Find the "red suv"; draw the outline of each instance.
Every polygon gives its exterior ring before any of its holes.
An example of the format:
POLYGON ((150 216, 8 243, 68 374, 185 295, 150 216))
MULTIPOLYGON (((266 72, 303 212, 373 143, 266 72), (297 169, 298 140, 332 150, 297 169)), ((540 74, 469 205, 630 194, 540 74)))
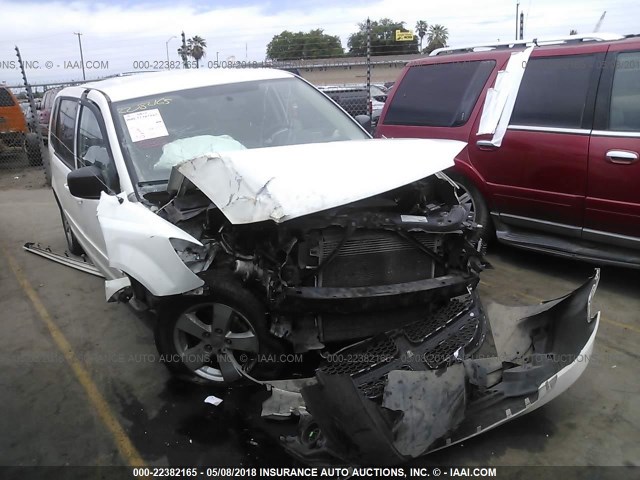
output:
POLYGON ((485 227, 482 237, 485 241, 494 235, 501 242, 527 249, 603 263, 640 267, 640 36, 589 35, 575 36, 553 41, 490 45, 434 51, 431 56, 411 62, 403 70, 385 105, 375 135, 379 137, 446 138, 467 141, 469 146, 458 156, 452 175, 461 185, 471 216, 485 227), (506 133, 499 148, 491 144, 492 135, 478 135, 485 99, 512 55, 535 43, 525 68, 506 133))

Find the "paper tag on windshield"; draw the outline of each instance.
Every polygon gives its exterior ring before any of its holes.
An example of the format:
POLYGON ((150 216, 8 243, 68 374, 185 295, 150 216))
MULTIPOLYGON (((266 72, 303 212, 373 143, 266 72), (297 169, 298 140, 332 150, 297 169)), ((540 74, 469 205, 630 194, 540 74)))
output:
POLYGON ((126 124, 130 135, 133 142, 137 142, 160 137, 167 136, 168 134, 165 124, 158 109, 152 109, 123 115, 126 124))
POLYGON ((423 216, 407 215, 401 215, 401 221, 405 223, 428 223, 427 217, 423 216))

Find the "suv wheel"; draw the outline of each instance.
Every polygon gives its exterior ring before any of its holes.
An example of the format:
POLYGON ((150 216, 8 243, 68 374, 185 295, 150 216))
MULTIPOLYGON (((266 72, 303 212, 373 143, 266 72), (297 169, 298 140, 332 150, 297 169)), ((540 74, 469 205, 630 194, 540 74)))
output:
POLYGON ((459 175, 450 175, 453 180, 458 184, 459 188, 457 192, 460 203, 468 212, 468 220, 477 223, 483 227, 476 232, 472 238, 472 243, 477 243, 481 241, 486 246, 493 236, 493 228, 488 208, 484 199, 476 187, 467 179, 459 175))
POLYGON ((278 370, 273 353, 282 351, 268 333, 265 316, 265 308, 252 293, 246 290, 233 276, 210 275, 205 279, 211 290, 211 295, 200 297, 174 297, 158 309, 158 321, 155 331, 155 342, 162 361, 171 373, 188 380, 226 386, 242 381, 244 377, 238 368, 254 377, 269 378, 278 370))

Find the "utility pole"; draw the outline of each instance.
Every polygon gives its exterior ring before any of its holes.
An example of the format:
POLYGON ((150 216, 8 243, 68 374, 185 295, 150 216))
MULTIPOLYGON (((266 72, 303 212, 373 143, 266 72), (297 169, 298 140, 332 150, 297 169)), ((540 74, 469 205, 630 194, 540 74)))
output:
POLYGON ((171 40, 175 38, 176 38, 175 34, 174 36, 172 36, 165 42, 166 46, 167 64, 167 69, 169 69, 170 58, 169 55, 168 45, 171 40))
POLYGON ((371 119, 372 115, 371 87, 371 27, 369 18, 367 18, 367 24, 366 22, 367 30, 367 67, 367 81, 366 88, 368 93, 367 110, 367 114, 371 119))
POLYGON ((82 45, 81 41, 81 37, 82 33, 78 33, 74 32, 74 35, 77 35, 78 37, 80 53, 82 69, 83 77, 83 81, 86 80, 84 63, 82 45))
POLYGON ((519 8, 519 2, 518 0, 516 7, 516 20, 515 35, 515 39, 518 40, 518 26, 519 8))

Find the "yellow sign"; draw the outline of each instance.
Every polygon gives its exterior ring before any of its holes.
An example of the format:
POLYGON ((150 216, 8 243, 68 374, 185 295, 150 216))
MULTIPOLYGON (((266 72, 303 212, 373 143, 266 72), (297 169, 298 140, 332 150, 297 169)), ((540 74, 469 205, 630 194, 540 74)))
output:
POLYGON ((414 35, 411 31, 406 31, 396 30, 395 33, 395 40, 398 41, 413 41, 414 39, 414 35))

